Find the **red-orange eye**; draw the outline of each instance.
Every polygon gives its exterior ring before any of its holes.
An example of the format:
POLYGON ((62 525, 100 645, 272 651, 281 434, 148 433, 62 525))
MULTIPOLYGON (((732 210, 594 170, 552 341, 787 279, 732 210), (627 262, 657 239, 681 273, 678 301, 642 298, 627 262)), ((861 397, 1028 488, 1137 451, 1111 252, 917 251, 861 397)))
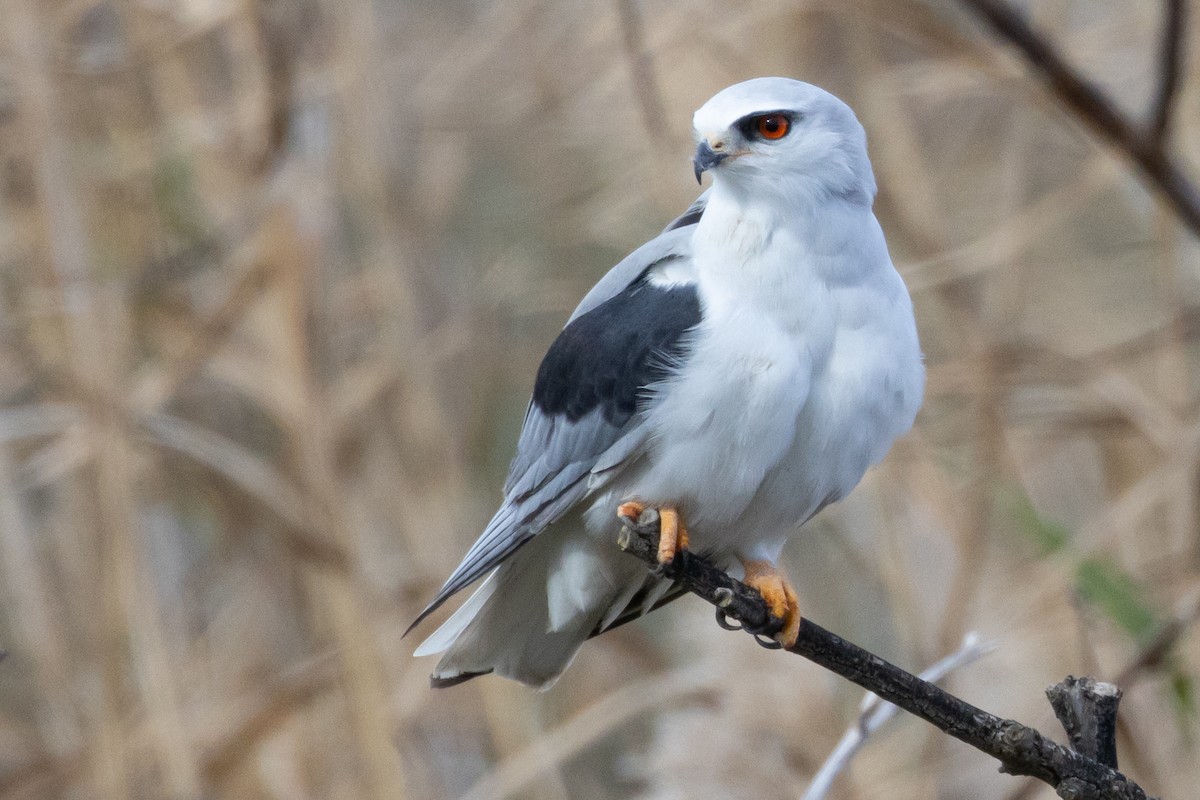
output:
POLYGON ((790 122, 788 118, 781 114, 767 114, 755 119, 755 131, 763 138, 769 140, 779 140, 789 132, 790 122))

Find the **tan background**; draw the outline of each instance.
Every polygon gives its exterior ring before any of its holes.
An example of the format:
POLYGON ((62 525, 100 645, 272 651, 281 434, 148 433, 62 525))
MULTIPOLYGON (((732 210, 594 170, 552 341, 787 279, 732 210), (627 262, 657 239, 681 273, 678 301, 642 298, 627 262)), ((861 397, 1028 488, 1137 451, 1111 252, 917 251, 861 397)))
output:
MULTIPOLYGON (((1126 160, 1058 104, 1018 58, 950 0, 549 2, 270 0, 3 0, 0 28, 0 646, 0 798, 785 798, 798 796, 855 714, 861 692, 812 666, 717 629, 706 606, 689 599, 589 644, 556 688, 541 694, 491 678, 434 694, 403 630, 492 513, 538 360, 580 295, 616 260, 656 231, 693 199, 689 114, 720 87, 762 73, 796 76, 827 87, 854 105, 866 127, 881 189, 877 210, 915 299, 931 380, 917 428, 847 501, 823 514, 785 554, 810 617, 910 669, 926 667, 977 629, 999 649, 949 681, 963 698, 1058 734, 1041 689, 1069 673, 1125 678, 1121 765, 1156 794, 1192 798, 1200 781, 1195 680, 1200 639, 1189 627, 1200 588, 1196 331, 1200 245, 1126 160), (1149 637, 1179 614, 1181 634, 1168 660, 1136 666, 1149 637)), ((833 789, 835 798, 1051 798, 920 722, 902 717, 876 735, 833 789)), ((1155 92, 1161 5, 1150 0, 1034 2, 1033 21, 1134 120, 1142 120, 1155 92)), ((1200 181, 1200 11, 1194 9, 1168 152, 1200 181)))

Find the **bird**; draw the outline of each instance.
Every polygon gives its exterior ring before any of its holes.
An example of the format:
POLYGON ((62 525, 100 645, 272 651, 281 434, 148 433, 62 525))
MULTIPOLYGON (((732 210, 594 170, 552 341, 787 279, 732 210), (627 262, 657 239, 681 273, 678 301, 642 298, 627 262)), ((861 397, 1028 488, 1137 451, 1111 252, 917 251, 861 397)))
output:
POLYGON ((801 619, 797 592, 778 564, 785 544, 821 509, 847 495, 913 424, 924 392, 924 369, 911 298, 890 257, 873 205, 877 189, 861 125, 849 105, 815 85, 788 78, 766 77, 739 82, 714 95, 693 114, 694 176, 711 175, 711 185, 667 228, 619 262, 584 296, 540 364, 498 511, 409 631, 453 595, 484 578, 465 602, 414 651, 417 656, 441 654, 430 683, 442 689, 491 672, 540 689, 553 685, 585 641, 671 601, 683 588, 617 548, 618 513, 636 517, 646 507, 660 512, 659 563, 668 564, 685 548, 703 554, 759 591, 781 626, 775 637, 784 647, 795 643, 801 619))

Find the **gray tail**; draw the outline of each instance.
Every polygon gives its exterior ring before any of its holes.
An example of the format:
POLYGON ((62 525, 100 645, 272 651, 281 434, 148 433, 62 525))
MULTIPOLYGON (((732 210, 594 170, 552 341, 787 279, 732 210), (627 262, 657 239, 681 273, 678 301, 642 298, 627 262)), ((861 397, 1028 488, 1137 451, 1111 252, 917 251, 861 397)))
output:
POLYGON ((466 602, 416 650, 416 656, 443 654, 430 680, 434 688, 453 686, 482 674, 494 673, 539 688, 547 688, 565 670, 584 641, 597 630, 605 628, 627 606, 632 596, 646 585, 646 569, 613 547, 598 548, 596 542, 582 532, 549 529, 541 533, 492 572, 466 602))

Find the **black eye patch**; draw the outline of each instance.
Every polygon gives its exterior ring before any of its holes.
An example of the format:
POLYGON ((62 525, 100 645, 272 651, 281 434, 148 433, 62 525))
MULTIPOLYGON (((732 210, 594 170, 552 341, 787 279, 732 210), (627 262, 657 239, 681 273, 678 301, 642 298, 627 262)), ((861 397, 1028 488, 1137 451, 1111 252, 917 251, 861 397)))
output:
POLYGON ((800 117, 798 113, 791 111, 780 110, 774 111, 757 112, 740 118, 734 125, 747 141, 776 141, 785 137, 800 117))

